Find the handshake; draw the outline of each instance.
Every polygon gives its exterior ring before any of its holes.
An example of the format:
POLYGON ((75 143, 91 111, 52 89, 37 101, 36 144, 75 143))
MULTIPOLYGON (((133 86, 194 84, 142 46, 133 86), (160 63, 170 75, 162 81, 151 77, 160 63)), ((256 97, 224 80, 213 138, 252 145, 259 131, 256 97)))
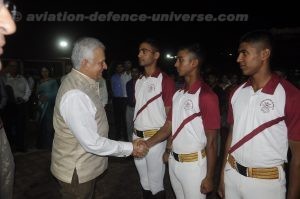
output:
POLYGON ((132 154, 134 157, 141 158, 147 155, 148 151, 149 151, 149 147, 147 146, 146 141, 145 141, 142 139, 137 139, 132 142, 133 144, 133 150, 132 154))

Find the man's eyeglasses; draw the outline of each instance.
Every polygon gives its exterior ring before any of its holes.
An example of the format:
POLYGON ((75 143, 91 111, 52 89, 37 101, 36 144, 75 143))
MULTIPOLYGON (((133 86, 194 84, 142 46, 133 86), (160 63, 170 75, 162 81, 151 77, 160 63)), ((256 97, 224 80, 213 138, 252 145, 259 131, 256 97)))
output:
POLYGON ((143 48, 141 49, 139 49, 139 53, 142 52, 142 54, 146 54, 147 52, 154 53, 156 52, 154 51, 149 49, 143 48))
POLYGON ((17 14, 17 8, 16 6, 12 1, 8 0, 0 0, 0 7, 3 6, 5 6, 7 8, 11 15, 13 19, 15 19, 17 14))

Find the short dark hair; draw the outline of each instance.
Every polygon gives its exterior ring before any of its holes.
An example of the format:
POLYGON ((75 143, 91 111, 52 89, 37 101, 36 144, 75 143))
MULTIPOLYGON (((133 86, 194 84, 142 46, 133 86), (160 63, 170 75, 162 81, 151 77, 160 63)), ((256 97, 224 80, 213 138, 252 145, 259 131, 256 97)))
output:
POLYGON ((271 32, 267 30, 257 30, 246 33, 242 36, 240 40, 240 43, 246 42, 247 43, 261 43, 265 46, 263 47, 270 49, 272 52, 274 45, 274 41, 273 36, 271 32))
POLYGON ((194 55, 196 59, 201 60, 201 62, 204 62, 206 55, 203 47, 198 43, 194 43, 186 45, 180 47, 177 51, 186 50, 194 55))
POLYGON ((160 45, 157 39, 151 38, 147 38, 145 39, 141 42, 139 43, 145 43, 150 44, 153 49, 158 52, 162 51, 161 50, 160 45))

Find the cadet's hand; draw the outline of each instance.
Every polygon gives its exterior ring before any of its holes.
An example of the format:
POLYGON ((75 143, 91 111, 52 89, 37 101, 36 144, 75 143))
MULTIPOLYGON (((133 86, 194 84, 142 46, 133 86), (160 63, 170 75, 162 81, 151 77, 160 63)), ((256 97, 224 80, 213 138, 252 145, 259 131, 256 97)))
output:
POLYGON ((206 194, 212 191, 213 191, 213 179, 211 178, 205 177, 202 181, 200 188, 201 193, 206 194))
POLYGON ((220 197, 221 198, 225 198, 225 191, 224 178, 224 174, 221 170, 220 184, 219 182, 218 190, 218 194, 220 197))
POLYGON ((139 157, 139 158, 143 157, 148 153, 149 149, 145 141, 141 139, 137 139, 132 142, 133 144, 133 150, 132 155, 135 157, 139 157))
POLYGON ((167 149, 167 147, 164 153, 162 159, 163 157, 163 162, 166 163, 168 163, 168 161, 171 151, 171 149, 167 149))

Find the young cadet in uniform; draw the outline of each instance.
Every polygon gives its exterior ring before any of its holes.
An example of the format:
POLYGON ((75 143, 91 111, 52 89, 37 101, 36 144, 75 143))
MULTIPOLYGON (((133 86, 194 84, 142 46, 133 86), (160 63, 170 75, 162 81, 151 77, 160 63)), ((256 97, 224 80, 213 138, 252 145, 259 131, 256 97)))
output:
POLYGON ((287 160, 288 144, 290 148, 292 156, 290 164, 290 171, 288 193, 287 195, 288 199, 300 199, 300 193, 300 114, 299 109, 300 93, 298 89, 288 82, 270 71, 270 59, 273 53, 272 42, 272 37, 269 32, 260 30, 248 33, 241 38, 239 47, 237 60, 244 75, 250 76, 248 81, 240 86, 232 93, 229 103, 228 121, 231 126, 226 146, 226 150, 227 154, 224 162, 220 180, 219 193, 222 198, 233 199, 282 199, 286 198, 286 180, 283 165, 287 160))
POLYGON ((173 96, 172 113, 168 115, 168 120, 164 126, 155 136, 146 141, 148 147, 152 147, 156 143, 167 138, 170 134, 172 128, 172 136, 168 140, 168 144, 164 156, 169 156, 170 152, 169 163, 169 172, 172 186, 177 199, 205 199, 207 194, 213 190, 213 183, 216 160, 217 138, 217 133, 220 126, 220 115, 217 95, 213 92, 211 88, 200 79, 200 67, 203 65, 204 57, 203 51, 198 44, 193 44, 181 48, 177 54, 177 60, 175 66, 180 76, 185 77, 185 85, 183 89, 177 91, 173 96))
MULTIPOLYGON (((168 111, 171 107, 172 97, 175 91, 175 85, 172 79, 164 73, 160 71, 157 65, 157 62, 160 56, 159 48, 157 42, 154 40, 149 39, 142 42, 139 47, 139 55, 138 53, 139 64, 144 67, 144 74, 136 81, 135 90, 135 96, 136 102, 134 116, 134 129, 133 140, 140 138, 147 140, 157 132, 165 123, 168 111)), ((139 174, 140 180, 143 190, 143 199, 152 198, 165 198, 164 184, 163 182, 165 170, 165 166, 162 160, 162 156, 165 150, 166 141, 154 145, 144 158, 137 158, 134 160, 139 174)))

